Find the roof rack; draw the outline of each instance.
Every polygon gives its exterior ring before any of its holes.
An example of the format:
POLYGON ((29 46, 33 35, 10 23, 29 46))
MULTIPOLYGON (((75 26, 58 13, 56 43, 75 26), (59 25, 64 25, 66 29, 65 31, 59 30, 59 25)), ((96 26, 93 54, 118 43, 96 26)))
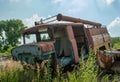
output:
POLYGON ((49 17, 45 19, 41 19, 40 21, 36 22, 35 21, 35 25, 44 24, 45 23, 49 23, 53 22, 57 20, 58 21, 64 21, 77 23, 81 23, 89 25, 92 25, 97 27, 101 27, 102 25, 99 23, 94 22, 90 21, 77 18, 67 16, 61 15, 63 14, 59 14, 51 17, 49 17))
POLYGON ((57 18, 57 15, 54 16, 49 17, 45 19, 42 19, 41 17, 40 21, 36 22, 35 21, 35 25, 37 25, 47 23, 53 22, 57 20, 56 16, 57 18))

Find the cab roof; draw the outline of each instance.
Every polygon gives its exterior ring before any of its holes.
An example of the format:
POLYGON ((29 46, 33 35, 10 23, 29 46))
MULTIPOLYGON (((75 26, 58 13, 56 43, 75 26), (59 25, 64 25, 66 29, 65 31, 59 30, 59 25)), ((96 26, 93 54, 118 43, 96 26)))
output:
POLYGON ((50 28, 55 27, 59 27, 57 28, 68 26, 68 25, 73 26, 78 26, 82 27, 85 26, 81 23, 55 23, 51 24, 42 24, 34 26, 35 27, 28 28, 21 32, 23 33, 20 34, 28 34, 37 32, 40 28, 48 28, 49 27, 50 28))

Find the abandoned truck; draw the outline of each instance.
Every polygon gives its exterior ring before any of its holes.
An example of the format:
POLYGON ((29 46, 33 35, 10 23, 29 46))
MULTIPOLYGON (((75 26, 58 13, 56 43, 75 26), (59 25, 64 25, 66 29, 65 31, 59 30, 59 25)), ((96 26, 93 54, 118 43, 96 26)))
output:
MULTIPOLYGON (((38 22, 35 22, 35 26, 24 30, 22 33, 23 37, 23 41, 24 45, 22 45, 13 49, 12 51, 13 59, 19 61, 24 62, 31 65, 35 66, 39 64, 40 66, 43 61, 49 61, 47 60, 51 59, 51 64, 54 68, 58 63, 63 68, 76 65, 77 64, 79 64, 79 60, 83 54, 83 56, 86 60, 87 59, 89 55, 89 48, 92 48, 97 54, 97 50, 110 50, 110 37, 106 27, 101 25, 102 24, 98 23, 81 19, 79 19, 62 15, 63 14, 58 14, 58 15, 42 20, 38 22), (30 43, 26 43, 26 36, 28 36, 29 35, 36 35, 33 37, 37 40, 30 43), (45 36, 47 36, 47 38, 42 38, 45 36), (60 22, 63 21, 65 22, 60 22)), ((100 59, 97 61, 101 63, 101 59, 100 59)), ((100 57, 101 57, 101 55, 97 55, 100 57)), ((100 65, 101 67, 101 64, 100 65)))

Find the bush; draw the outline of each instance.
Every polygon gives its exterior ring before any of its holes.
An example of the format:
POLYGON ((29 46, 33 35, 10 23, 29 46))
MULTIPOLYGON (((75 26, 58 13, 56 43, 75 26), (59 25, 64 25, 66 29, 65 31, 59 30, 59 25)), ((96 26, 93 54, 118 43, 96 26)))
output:
POLYGON ((6 51, 3 47, 2 47, 0 51, 0 53, 1 51, 0 56, 10 56, 11 55, 11 51, 14 47, 10 45, 9 45, 6 51))

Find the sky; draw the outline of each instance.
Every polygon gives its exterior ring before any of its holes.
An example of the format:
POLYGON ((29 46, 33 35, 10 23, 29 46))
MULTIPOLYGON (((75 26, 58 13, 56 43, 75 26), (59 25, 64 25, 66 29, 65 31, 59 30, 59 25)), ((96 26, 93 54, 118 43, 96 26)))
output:
POLYGON ((111 36, 114 37, 120 37, 120 0, 0 0, 0 20, 18 19, 22 20, 25 25, 29 27, 33 26, 35 21, 39 21, 41 18, 45 18, 51 16, 57 15, 58 13, 62 13, 64 15, 72 16, 74 17, 83 19, 92 21, 101 23, 102 25, 106 25, 111 36))

